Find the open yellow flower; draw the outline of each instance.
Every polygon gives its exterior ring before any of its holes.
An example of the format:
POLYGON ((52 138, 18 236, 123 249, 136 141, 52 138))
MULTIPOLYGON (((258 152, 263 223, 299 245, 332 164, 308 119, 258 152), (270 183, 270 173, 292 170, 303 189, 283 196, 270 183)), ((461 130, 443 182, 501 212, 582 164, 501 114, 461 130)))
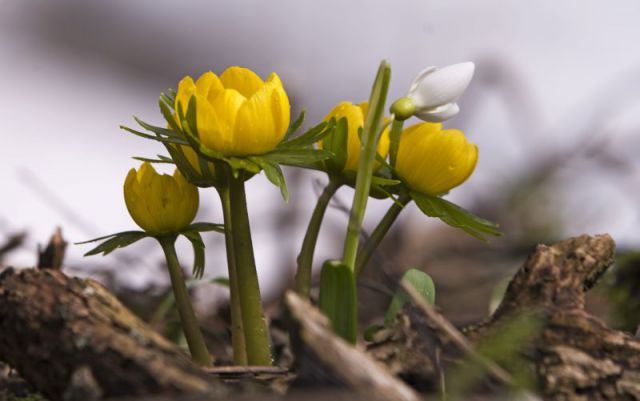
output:
POLYGON ((273 73, 264 81, 251 70, 239 67, 230 67, 219 77, 212 72, 208 72, 199 77, 195 83, 189 75, 179 82, 176 98, 175 110, 181 108, 186 115, 191 96, 196 96, 196 115, 197 133, 202 145, 225 156, 243 156, 264 154, 272 150, 283 138, 288 128, 290 120, 290 105, 288 97, 277 74, 273 73))
POLYGON ((478 149, 476 145, 468 142, 463 132, 455 129, 442 130, 440 123, 419 123, 404 130, 400 138, 399 147, 395 169, 398 175, 411 190, 428 195, 438 195, 443 194, 458 186, 468 179, 475 169, 478 157, 478 149))
MULTIPOLYGON (((343 118, 347 119, 348 128, 347 151, 347 158, 343 171, 357 172, 360 158, 361 143, 358 132, 364 125, 364 121, 368 107, 368 102, 363 102, 357 105, 347 101, 343 101, 334 107, 325 118, 325 122, 333 118, 337 120, 343 118)), ((389 142, 388 129, 384 129, 377 146, 377 152, 382 158, 386 158, 389 150, 389 142)), ((374 167, 374 171, 378 170, 381 166, 380 162, 375 162, 374 167)), ((322 147, 322 141, 318 144, 322 147)))
POLYGON ((137 171, 133 168, 128 172, 124 186, 124 195, 127 208, 132 218, 143 230, 152 235, 178 233, 189 225, 195 217, 198 207, 199 199, 197 187, 187 182, 177 169, 172 176, 167 174, 158 174, 150 163, 144 162, 137 171))

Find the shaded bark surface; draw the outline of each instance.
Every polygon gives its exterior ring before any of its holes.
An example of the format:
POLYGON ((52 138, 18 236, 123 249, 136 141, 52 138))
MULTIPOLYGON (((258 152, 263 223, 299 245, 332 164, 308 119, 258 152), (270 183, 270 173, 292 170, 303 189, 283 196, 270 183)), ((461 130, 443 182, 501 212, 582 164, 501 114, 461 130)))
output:
MULTIPOLYGON (((584 311, 585 295, 614 263, 615 243, 607 234, 593 237, 584 235, 566 240, 550 246, 539 245, 512 279, 498 309, 487 321, 465 329, 464 334, 471 344, 482 343, 519 316, 528 315, 536 316, 542 324, 540 334, 523 347, 534 365, 540 382, 542 396, 547 400, 570 401, 603 400, 640 400, 640 341, 629 334, 611 329, 604 322, 584 311)), ((431 359, 430 367, 421 370, 420 381, 437 383, 438 379, 433 349, 442 350, 444 360, 458 362, 465 353, 454 344, 449 334, 442 332, 434 320, 410 306, 398 320, 395 326, 369 347, 370 354, 400 374, 407 374, 405 358, 415 352, 408 360, 431 359)))
MULTIPOLYGON (((612 400, 640 400, 640 341, 629 334, 612 329, 584 309, 584 296, 613 263, 615 243, 608 235, 571 238, 551 246, 539 245, 511 281, 500 306, 488 320, 459 332, 433 306, 417 304, 404 309, 394 327, 378 332, 366 352, 350 346, 334 335, 318 310, 292 293, 287 295, 286 304, 291 316, 298 383, 320 387, 304 387, 304 396, 291 393, 282 399, 309 399, 333 386, 361 394, 375 394, 382 399, 405 400, 419 399, 416 391, 437 392, 447 368, 473 357, 487 367, 493 383, 509 386, 512 378, 504 368, 475 354, 474 348, 494 335, 519 316, 532 314, 539 319, 541 329, 523 348, 538 375, 541 395, 547 400, 561 401, 612 400), (401 377, 413 390, 395 378, 401 377)), ((55 270, 28 270, 19 272, 7 271, 0 274, 0 358, 17 368, 21 375, 51 399, 84 400, 121 396, 207 392, 206 399, 224 398, 225 388, 215 382, 214 375, 195 366, 184 353, 138 320, 99 284, 89 280, 72 279, 55 270)), ((239 374, 233 369, 216 370, 218 377, 239 374)), ((280 396, 259 392, 254 399, 275 399, 280 396)), ((357 399, 353 392, 339 392, 334 399, 343 395, 357 399)), ((287 374, 276 369, 265 373, 272 375, 287 374)))
POLYGON ((96 281, 71 278, 56 270, 28 270, 16 271, 9 269, 0 274, 0 358, 8 363, 41 392, 51 400, 70 399, 88 400, 109 397, 155 394, 159 393, 170 394, 212 391, 213 378, 195 365, 183 351, 154 331, 130 312, 112 295, 96 281))
POLYGON ((490 320, 467 333, 473 338, 481 336, 486 329, 518 314, 533 310, 539 310, 545 320, 541 335, 534 345, 537 355, 535 362, 545 398, 552 400, 640 400, 640 341, 629 334, 611 329, 603 322, 584 310, 586 291, 592 288, 614 262, 615 243, 608 235, 594 236, 582 236, 563 241, 552 246, 539 245, 510 283, 503 301, 490 320))

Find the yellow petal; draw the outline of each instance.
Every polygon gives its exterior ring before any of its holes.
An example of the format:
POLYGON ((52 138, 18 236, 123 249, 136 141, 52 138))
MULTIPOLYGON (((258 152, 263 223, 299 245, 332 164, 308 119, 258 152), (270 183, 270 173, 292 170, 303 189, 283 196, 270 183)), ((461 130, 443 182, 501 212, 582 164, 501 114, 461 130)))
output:
POLYGON ((246 100, 246 98, 237 91, 232 89, 226 89, 219 92, 211 101, 211 105, 216 114, 219 126, 219 133, 221 141, 224 143, 223 149, 218 149, 225 154, 234 141, 234 129, 239 109, 246 100))
POLYGON ((237 156, 262 154, 271 151, 281 140, 284 133, 277 132, 275 120, 272 110, 273 94, 275 87, 272 85, 266 85, 243 103, 238 112, 235 123, 234 142, 229 154, 237 156))
POLYGON ((124 192, 125 202, 130 215, 137 225, 146 231, 152 231, 156 229, 155 223, 153 218, 149 213, 145 197, 141 196, 139 176, 140 178, 139 172, 132 168, 127 175, 124 186, 124 192))
POLYGON ((195 83, 197 90, 198 95, 206 97, 212 92, 216 92, 222 90, 224 88, 220 80, 216 74, 210 71, 201 75, 195 83))
POLYGON ((229 141, 229 139, 225 137, 222 126, 214 109, 207 99, 196 95, 196 117, 197 131, 200 141, 204 146, 217 151, 221 151, 225 147, 225 143, 229 141))
POLYGON ((346 117, 348 126, 347 151, 347 159, 345 165, 344 170, 349 171, 357 171, 358 167, 361 147, 361 144, 358 133, 359 129, 363 127, 364 123, 364 118, 363 109, 359 106, 353 104, 350 102, 345 101, 341 102, 332 109, 325 118, 325 121, 334 118, 338 120, 346 117))
POLYGON ((251 97, 255 93, 265 84, 260 77, 252 71, 246 68, 234 66, 226 69, 220 77, 220 79, 225 89, 234 89, 247 98, 251 97))
POLYGON ((397 173, 407 184, 412 190, 431 195, 439 195, 445 193, 464 182, 472 173, 477 162, 478 152, 476 145, 469 143, 462 132, 458 130, 438 130, 433 128, 435 124, 423 123, 410 127, 403 132, 401 137, 396 167, 397 173))
POLYGON ((274 119, 276 133, 280 138, 281 140, 289 127, 290 121, 290 103, 287 95, 278 76, 273 72, 267 81, 267 85, 271 84, 275 87, 272 93, 271 106, 274 119))
MULTIPOLYGON (((189 102, 194 93, 196 93, 196 86, 193 80, 190 76, 186 76, 179 82, 174 105, 176 116, 179 116, 178 111, 181 108, 185 116, 187 112, 189 102)), ((178 120, 178 125, 181 126, 181 121, 178 120)))
POLYGON ((177 225, 180 227, 185 227, 191 223, 196 216, 199 204, 198 188, 186 181, 183 175, 177 169, 174 173, 174 179, 178 193, 179 216, 177 225))
MULTIPOLYGON (((386 159, 388 154, 390 145, 389 132, 388 126, 383 132, 380 137, 377 147, 377 153, 382 159, 386 159)), ((378 170, 378 169, 382 167, 382 163, 376 161, 374 164, 374 172, 378 170)))

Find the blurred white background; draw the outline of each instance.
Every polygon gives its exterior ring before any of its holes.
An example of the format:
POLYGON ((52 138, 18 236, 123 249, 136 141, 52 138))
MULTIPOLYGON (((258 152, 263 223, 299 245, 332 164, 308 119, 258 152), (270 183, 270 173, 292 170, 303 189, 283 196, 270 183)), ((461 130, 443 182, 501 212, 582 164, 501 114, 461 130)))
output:
MULTIPOLYGON (((638 49, 640 2, 635 0, 599 1, 593 0, 516 2, 503 0, 417 1, 213 1, 26 1, 0 0, 0 118, 2 122, 0 234, 5 235, 24 230, 29 234, 27 243, 4 262, 21 266, 34 265, 37 243, 44 243, 57 225, 71 243, 136 227, 124 208, 122 185, 127 170, 139 164, 131 156, 155 156, 163 147, 125 133, 118 125, 134 125, 131 115, 160 124, 157 99, 160 92, 175 86, 182 75, 198 75, 210 69, 219 73, 232 64, 250 67, 265 77, 273 70, 279 73, 294 104, 294 115, 303 107, 308 108, 307 126, 317 123, 339 100, 364 101, 381 58, 392 64, 391 100, 403 94, 416 73, 428 65, 442 66, 468 60, 476 62, 478 74, 460 103, 463 111, 447 125, 463 129, 481 148, 480 163, 468 184, 454 191, 451 197, 466 206, 491 197, 548 154, 593 140, 614 157, 615 170, 590 165, 588 151, 583 160, 564 167, 557 179, 565 183, 539 206, 543 209, 557 209, 563 217, 565 234, 610 232, 619 243, 640 246, 637 212, 640 109, 640 53, 638 49)), ((322 174, 295 176, 290 204, 284 205, 277 190, 262 175, 249 181, 249 203, 262 287, 273 293, 286 283, 317 193, 316 179, 324 180, 322 174), (283 210, 295 210, 295 219, 283 218, 283 210)), ((149 241, 118 252, 121 256, 143 253, 145 268, 118 270, 120 281, 135 286, 167 281, 163 274, 155 274, 160 259, 159 246, 149 241)), ((345 221, 339 211, 332 210, 315 261, 341 255, 340 238, 327 238, 327 229, 339 234, 345 221)), ((118 255, 82 260, 89 246, 68 246, 67 266, 98 265, 119 267, 118 255)), ((224 275, 226 270, 222 238, 209 234, 208 276, 224 275)), ((200 220, 221 222, 217 199, 212 190, 202 191, 200 220)), ((386 202, 374 201, 367 220, 370 226, 388 206, 386 202)), ((400 224, 427 224, 413 208, 402 216, 400 224)), ((345 188, 339 197, 347 203, 353 193, 345 188)), ((183 261, 191 261, 187 247, 183 261)))

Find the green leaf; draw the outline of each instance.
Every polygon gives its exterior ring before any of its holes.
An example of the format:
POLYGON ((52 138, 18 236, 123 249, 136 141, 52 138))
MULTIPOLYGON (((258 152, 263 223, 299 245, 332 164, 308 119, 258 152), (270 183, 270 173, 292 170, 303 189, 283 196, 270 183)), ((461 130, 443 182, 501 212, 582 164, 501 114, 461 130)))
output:
POLYGON ((172 143, 177 144, 188 145, 189 143, 182 139, 175 138, 171 137, 172 138, 161 136, 156 136, 144 133, 125 126, 120 126, 120 128, 133 134, 144 138, 153 140, 165 143, 172 143))
POLYGON ((274 162, 262 157, 250 157, 250 160, 254 162, 260 166, 264 171, 267 178, 271 182, 280 189, 283 199, 288 203, 289 195, 288 190, 285 178, 281 169, 279 165, 274 162))
POLYGON ((148 236, 144 231, 126 231, 97 238, 87 241, 76 243, 77 244, 84 244, 99 241, 104 239, 108 239, 88 252, 83 255, 85 256, 90 256, 102 253, 103 257, 118 248, 123 248, 139 240, 148 236))
POLYGON ((254 161, 253 158, 222 158, 222 160, 226 161, 233 170, 234 170, 234 174, 241 170, 243 170, 253 174, 258 174, 261 170, 261 166, 254 161))
POLYGON ((355 280, 353 272, 348 265, 341 261, 329 260, 324 263, 321 273, 320 283, 319 306, 320 310, 328 317, 335 333, 343 338, 350 343, 355 344, 357 335, 357 296, 355 280))
POLYGON ((195 95, 192 95, 190 99, 188 104, 188 108, 185 116, 187 123, 191 130, 195 135, 195 136, 199 138, 196 113, 197 111, 197 100, 195 95))
POLYGON ((290 126, 285 134, 284 139, 284 141, 286 141, 299 129, 303 122, 306 114, 306 109, 302 109, 302 110, 299 116, 293 122, 290 126))
POLYGON ((224 234, 224 225, 222 224, 202 222, 196 222, 198 223, 193 223, 183 231, 187 231, 204 232, 213 231, 224 234))
POLYGON ((372 178, 372 185, 385 186, 394 186, 400 184, 401 182, 400 180, 383 177, 375 175, 373 175, 372 178))
POLYGON ((204 251, 205 247, 200 234, 196 231, 192 230, 193 231, 183 231, 182 234, 191 242, 194 252, 194 263, 193 267, 192 274, 195 278, 199 279, 203 277, 205 266, 205 255, 204 251))
POLYGON ((170 155, 173 161, 188 181, 192 181, 200 177, 199 175, 185 156, 181 146, 174 146, 170 144, 165 144, 165 146, 170 155))
POLYGON ((159 136, 177 139, 181 139, 181 135, 177 133, 170 129, 159 127, 149 124, 138 118, 134 116, 134 120, 141 126, 145 129, 154 133, 159 136))
POLYGON ((308 131, 303 134, 297 137, 279 144, 277 148, 301 148, 308 147, 316 143, 325 137, 329 133, 331 129, 331 125, 327 122, 323 122, 308 130, 308 131))
POLYGON ((343 117, 337 121, 331 131, 323 140, 322 144, 324 149, 332 153, 332 156, 324 161, 327 171, 331 174, 340 174, 343 170, 347 160, 348 155, 348 151, 347 147, 348 143, 348 123, 347 119, 343 117))
POLYGON ((481 240, 486 240, 486 235, 497 236, 503 235, 498 230, 497 224, 474 215, 470 212, 450 202, 439 197, 431 196, 414 192, 411 192, 410 195, 420 209, 425 215, 438 218, 447 224, 453 227, 462 229, 472 236, 481 240))
POLYGON ((135 160, 152 163, 157 163, 174 164, 173 160, 170 159, 168 160, 161 158, 156 159, 134 156, 136 157, 131 157, 135 160))
POLYGON ((332 156, 332 154, 328 151, 320 149, 302 148, 279 148, 261 157, 274 163, 291 166, 304 167, 312 166, 317 162, 324 160, 332 156))
MULTIPOLYGON (((402 278, 402 281, 406 281, 420 293, 425 300, 431 304, 435 304, 435 285, 431 277, 426 273, 413 267, 405 272, 402 278)), ((386 313, 384 323, 387 327, 393 324, 399 312, 410 299, 409 295, 400 287, 394 295, 386 313)))
POLYGON ((210 283, 215 284, 216 284, 229 288, 230 284, 230 282, 229 278, 225 277, 217 277, 210 280, 209 281, 210 283))
POLYGON ((172 107, 173 103, 169 104, 167 99, 163 98, 162 94, 159 100, 159 105, 161 112, 163 116, 166 121, 175 132, 180 132, 180 128, 177 123, 174 117, 172 107))
POLYGON ((171 101, 171 104, 174 104, 176 99, 177 93, 174 89, 170 88, 167 91, 167 95, 171 101))

